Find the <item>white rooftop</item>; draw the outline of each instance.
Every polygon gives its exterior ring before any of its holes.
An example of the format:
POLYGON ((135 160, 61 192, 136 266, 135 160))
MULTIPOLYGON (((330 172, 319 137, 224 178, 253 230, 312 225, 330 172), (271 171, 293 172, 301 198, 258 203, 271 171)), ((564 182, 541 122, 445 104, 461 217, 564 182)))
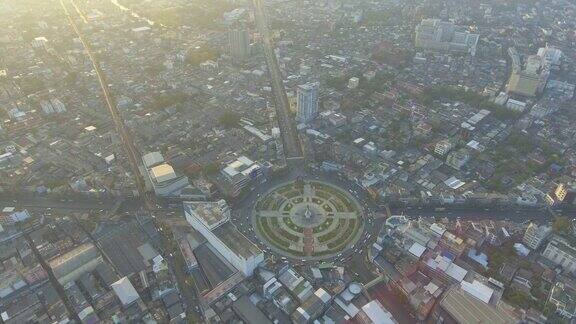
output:
POLYGON ((490 300, 494 291, 494 290, 476 280, 471 283, 464 281, 461 282, 461 288, 468 293, 478 299, 488 304, 490 300))
POLYGON ((112 288, 120 300, 123 306, 129 305, 140 298, 138 294, 131 283, 127 277, 124 277, 119 280, 111 284, 112 288))
POLYGON ((426 249, 426 247, 425 247, 420 244, 416 242, 412 244, 413 245, 409 248, 409 252, 413 255, 419 258, 422 256, 426 249))
POLYGON ((160 152, 151 152, 147 154, 146 154, 142 157, 144 164, 146 168, 149 168, 160 163, 164 163, 164 158, 160 152))
POLYGON ((223 172, 230 177, 233 177, 239 174, 243 174, 243 175, 247 176, 255 169, 259 168, 259 165, 250 159, 244 156, 241 156, 235 161, 229 164, 224 168, 223 172))
POLYGON ((394 324, 395 322, 393 318, 391 313, 384 309, 380 302, 376 300, 373 300, 362 307, 362 310, 367 316, 374 324, 394 324))

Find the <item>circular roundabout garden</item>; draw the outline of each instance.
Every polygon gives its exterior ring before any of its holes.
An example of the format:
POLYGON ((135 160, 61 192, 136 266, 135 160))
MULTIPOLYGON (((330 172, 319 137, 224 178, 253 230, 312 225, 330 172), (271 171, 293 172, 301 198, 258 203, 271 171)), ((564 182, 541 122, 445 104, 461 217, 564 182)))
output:
POLYGON ((276 187, 265 194, 256 202, 252 219, 256 234, 275 251, 288 257, 307 259, 327 258, 336 255, 351 246, 358 241, 363 231, 364 224, 360 207, 354 198, 337 187, 323 182, 297 180, 276 187))

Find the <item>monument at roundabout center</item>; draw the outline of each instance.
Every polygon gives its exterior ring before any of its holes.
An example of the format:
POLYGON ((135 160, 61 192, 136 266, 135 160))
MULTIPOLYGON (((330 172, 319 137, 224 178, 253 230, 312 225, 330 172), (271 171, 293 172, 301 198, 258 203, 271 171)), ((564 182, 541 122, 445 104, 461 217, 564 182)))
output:
POLYGON ((252 220, 255 231, 259 238, 276 252, 291 258, 308 259, 322 259, 337 255, 351 246, 358 241, 363 231, 364 224, 362 214, 362 209, 354 198, 346 192, 335 186, 324 182, 297 180, 277 186, 266 193, 256 202, 252 216, 252 220))

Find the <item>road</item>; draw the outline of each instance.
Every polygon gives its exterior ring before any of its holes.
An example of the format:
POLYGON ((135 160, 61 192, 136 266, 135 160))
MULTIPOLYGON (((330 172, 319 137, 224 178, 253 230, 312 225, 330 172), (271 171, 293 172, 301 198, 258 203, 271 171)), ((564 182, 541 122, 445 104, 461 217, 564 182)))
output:
MULTIPOLYGON (((392 208, 386 211, 386 206, 374 203, 366 192, 357 184, 335 175, 318 172, 311 172, 306 177, 310 179, 320 180, 337 186, 353 195, 364 209, 364 215, 366 223, 365 230, 360 239, 352 248, 345 251, 342 254, 324 261, 333 261, 339 265, 352 265, 351 270, 357 273, 360 278, 374 278, 370 264, 366 264, 363 252, 373 243, 385 220, 381 215, 404 215, 409 218, 423 217, 428 218, 441 218, 446 217, 450 219, 475 220, 489 219, 500 220, 508 220, 520 222, 531 220, 546 222, 552 218, 547 210, 531 209, 505 210, 496 208, 453 206, 448 206, 439 211, 436 207, 414 207, 392 208)), ((272 250, 258 238, 253 229, 251 217, 254 205, 257 199, 262 196, 270 189, 283 182, 294 180, 299 176, 299 172, 292 171, 286 175, 259 185, 249 194, 241 200, 236 202, 232 206, 233 212, 232 221, 241 232, 263 250, 279 258, 284 256, 272 250)), ((576 218, 576 211, 564 212, 564 215, 572 218, 576 218)))
POLYGON ((263 46, 265 57, 271 80, 271 84, 278 124, 283 141, 284 151, 287 164, 296 167, 302 165, 303 159, 303 151, 299 139, 296 124, 290 114, 289 107, 289 103, 284 86, 281 72, 276 57, 268 28, 267 20, 264 7, 261 0, 253 0, 256 23, 263 40, 263 46))
MULTIPOLYGON (((63 0, 59 0, 67 17, 77 36, 85 49, 95 71, 99 82, 106 105, 116 127, 118 133, 121 139, 123 148, 127 157, 132 175, 134 178, 139 195, 142 199, 143 207, 143 212, 153 218, 154 224, 161 234, 162 238, 159 249, 165 253, 170 253, 171 257, 174 252, 178 253, 170 242, 171 236, 163 233, 163 226, 159 220, 152 214, 156 209, 156 205, 155 197, 150 193, 146 191, 145 181, 140 173, 139 166, 141 159, 140 155, 134 144, 134 141, 131 135, 127 130, 119 111, 112 97, 109 92, 108 84, 104 75, 89 43, 85 40, 84 36, 80 31, 76 23, 70 14, 63 0)), ((193 301, 197 299, 192 289, 186 289, 186 276, 181 269, 176 269, 172 268, 179 290, 185 301, 184 306, 189 320, 198 321, 197 313, 192 310, 193 301)))
MULTIPOLYGON (((122 143, 124 151, 128 159, 133 178, 134 177, 138 191, 143 196, 146 192, 144 180, 141 175, 138 167, 140 159, 140 156, 134 145, 133 140, 125 126, 123 120, 117 107, 114 102, 112 97, 109 92, 108 84, 98 62, 95 58, 93 51, 89 43, 85 40, 84 36, 80 31, 63 1, 64 0, 60 0, 61 4, 70 23, 73 28, 75 33, 81 42, 91 62, 101 88, 106 105, 112 118, 122 143)), ((148 198, 144 202, 149 203, 148 198)))

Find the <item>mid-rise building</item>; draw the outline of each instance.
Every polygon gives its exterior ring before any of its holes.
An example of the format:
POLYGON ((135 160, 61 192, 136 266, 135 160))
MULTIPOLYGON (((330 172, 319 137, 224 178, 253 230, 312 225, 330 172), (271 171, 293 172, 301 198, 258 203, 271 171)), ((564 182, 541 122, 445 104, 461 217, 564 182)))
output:
POLYGON ((145 178, 152 189, 157 196, 164 197, 178 196, 182 191, 185 188, 189 185, 188 177, 176 173, 172 166, 165 162, 163 157, 160 152, 152 152, 144 155, 142 158, 145 171, 145 178))
POLYGON ((525 232, 523 239, 523 243, 528 247, 534 250, 541 246, 542 243, 549 237, 552 232, 552 228, 548 226, 539 226, 534 223, 530 223, 525 232))
POLYGON ((360 81, 358 77, 353 77, 349 79, 348 86, 349 89, 354 89, 358 87, 360 81))
POLYGON ((302 123, 307 123, 315 119, 318 114, 318 87, 319 87, 318 83, 308 83, 303 85, 299 85, 297 89, 297 120, 302 123))
POLYGON ((554 305, 557 313, 567 318, 567 319, 571 319, 576 317, 576 291, 571 287, 561 282, 557 282, 552 288, 549 296, 548 303, 554 305))
POLYGON ((64 254, 63 254, 48 261, 48 264, 59 283, 64 284, 76 280, 86 273, 95 270, 97 266, 103 262, 102 257, 95 246, 90 243, 85 243, 64 254))
POLYGON ((248 30, 240 30, 236 29, 228 32, 228 37, 229 53, 232 58, 237 61, 242 61, 247 59, 250 55, 250 36, 248 30))
POLYGON ((56 98, 50 98, 52 99, 40 101, 40 104, 43 112, 46 114, 61 113, 66 112, 66 107, 64 103, 58 99, 56 98))
POLYGON ((476 49, 479 39, 479 35, 461 31, 458 31, 458 27, 449 22, 442 21, 438 19, 425 19, 416 27, 415 38, 415 47, 420 48, 447 52, 464 53, 470 53, 473 57, 476 53, 476 49))
POLYGON ((543 253, 544 257, 546 258, 555 264, 561 266, 563 270, 572 273, 576 270, 576 249, 572 246, 564 239, 558 236, 553 236, 543 253))
POLYGON ((456 151, 454 151, 449 153, 446 159, 446 164, 450 166, 455 169, 460 170, 470 159, 470 155, 468 150, 464 148, 461 149, 456 151))
POLYGON ((264 261, 264 256, 262 251, 255 244, 250 241, 241 233, 237 229, 233 224, 228 221, 230 217, 230 210, 227 204, 223 199, 217 202, 184 202, 184 209, 186 219, 191 226, 206 238, 209 243, 227 260, 239 271, 247 276, 251 276, 255 268, 264 261))
POLYGON ((307 299, 295 310, 291 317, 293 323, 299 323, 303 324, 310 323, 314 322, 326 309, 328 305, 332 298, 333 297, 322 288, 319 288, 307 299))
POLYGON ((432 316, 433 322, 441 323, 519 323, 520 319, 513 307, 500 300, 496 302, 490 302, 494 290, 482 284, 462 282, 459 286, 454 286, 444 293, 432 316))
POLYGON ((453 147, 453 145, 451 141, 447 139, 437 142, 434 148, 434 152, 439 155, 442 156, 444 156, 449 153, 449 152, 453 147))
POLYGON ((373 300, 363 306, 354 318, 354 323, 365 324, 374 324, 378 323, 389 324, 394 324, 398 323, 390 312, 377 300, 373 300))
POLYGON ((545 88, 552 66, 552 61, 545 51, 539 51, 539 54, 529 56, 525 61, 523 67, 519 55, 513 47, 508 50, 508 53, 512 61, 512 71, 507 86, 507 92, 527 97, 533 97, 541 93, 545 88))
POLYGON ((568 184, 560 183, 556 188, 554 192, 555 200, 561 203, 569 204, 573 203, 576 199, 576 185, 574 184, 568 184))
POLYGON ((302 302, 308 299, 313 293, 313 288, 310 282, 308 281, 294 270, 293 268, 288 267, 281 270, 278 279, 290 292, 298 301, 302 302))
POLYGON ((245 156, 240 156, 239 158, 227 165, 221 172, 228 188, 226 190, 229 196, 235 197, 239 195, 241 191, 262 175, 262 166, 257 162, 255 162, 245 156))

